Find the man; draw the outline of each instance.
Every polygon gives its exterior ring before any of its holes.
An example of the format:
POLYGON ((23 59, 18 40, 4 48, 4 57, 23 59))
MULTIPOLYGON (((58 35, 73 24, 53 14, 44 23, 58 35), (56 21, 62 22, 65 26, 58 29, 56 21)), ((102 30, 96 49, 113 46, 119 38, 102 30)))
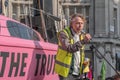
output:
POLYGON ((88 43, 89 42, 91 38, 90 34, 86 33, 83 32, 83 31, 85 20, 83 16, 79 14, 73 14, 71 18, 71 20, 70 27, 68 27, 64 29, 58 33, 58 51, 56 56, 55 67, 55 71, 59 76, 60 80, 78 80, 80 76, 82 73, 82 68, 84 67, 82 67, 84 59, 84 44, 88 43))

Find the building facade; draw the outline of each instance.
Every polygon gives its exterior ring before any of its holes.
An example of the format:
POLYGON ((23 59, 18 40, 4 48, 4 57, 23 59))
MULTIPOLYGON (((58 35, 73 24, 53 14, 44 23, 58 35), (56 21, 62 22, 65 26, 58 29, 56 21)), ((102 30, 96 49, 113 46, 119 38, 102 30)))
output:
POLYGON ((28 16, 32 16, 33 14, 31 10, 33 10, 31 8, 33 5, 33 0, 1 0, 2 4, 2 14, 4 14, 4 15, 19 21, 21 21, 21 20, 26 18, 26 24, 28 24, 27 20, 28 16))

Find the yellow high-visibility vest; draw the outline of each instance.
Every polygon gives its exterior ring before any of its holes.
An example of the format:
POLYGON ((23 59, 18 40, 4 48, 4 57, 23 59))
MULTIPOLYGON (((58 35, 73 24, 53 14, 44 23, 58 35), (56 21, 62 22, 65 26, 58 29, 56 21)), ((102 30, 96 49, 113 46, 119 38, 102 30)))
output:
MULTIPOLYGON (((63 49, 62 50, 62 46, 59 40, 57 41, 59 41, 58 46, 59 46, 58 49, 55 62, 55 72, 60 75, 64 77, 67 77, 69 73, 71 65, 72 57, 72 53, 69 52, 63 49)), ((70 32, 70 28, 68 27, 63 30, 69 39, 71 44, 75 43, 74 42, 73 38, 70 38, 71 34, 70 32)), ((80 49, 81 53, 80 51, 81 57, 80 69, 80 73, 82 73, 82 68, 81 70, 82 66, 83 62, 82 62, 84 59, 84 55, 83 51, 84 53, 83 49, 84 51, 84 46, 80 49)), ((82 38, 84 37, 80 36, 80 40, 84 39, 82 38)))

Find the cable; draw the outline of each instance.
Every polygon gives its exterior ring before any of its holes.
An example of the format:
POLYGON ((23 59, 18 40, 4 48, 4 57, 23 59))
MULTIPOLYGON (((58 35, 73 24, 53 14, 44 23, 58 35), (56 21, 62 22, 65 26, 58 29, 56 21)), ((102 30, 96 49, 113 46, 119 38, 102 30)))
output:
POLYGON ((56 20, 60 21, 60 18, 57 17, 49 13, 48 13, 41 9, 37 9, 32 7, 29 7, 33 10, 40 11, 46 15, 53 20, 55 20, 56 17, 56 20), (52 17, 51 18, 51 16, 52 16, 52 17), (54 18, 53 19, 53 17, 54 17, 54 18))
POLYGON ((120 77, 120 74, 118 72, 109 62, 102 54, 94 45, 91 45, 90 48, 91 50, 95 49, 104 59, 112 68, 120 77))

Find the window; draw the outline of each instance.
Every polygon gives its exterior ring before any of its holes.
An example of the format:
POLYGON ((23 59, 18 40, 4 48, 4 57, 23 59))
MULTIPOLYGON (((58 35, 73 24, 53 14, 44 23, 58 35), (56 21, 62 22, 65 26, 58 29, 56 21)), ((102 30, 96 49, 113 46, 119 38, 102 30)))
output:
POLYGON ((50 30, 47 30, 48 36, 51 40, 53 37, 54 37, 52 29, 48 29, 50 30))
MULTIPOLYGON (((113 20, 114 32, 115 30, 114 35, 119 35, 116 33, 118 33, 117 22, 117 8, 114 8, 113 11, 113 20)), ((118 36, 114 36, 116 37, 118 36)))
POLYGON ((21 37, 21 38, 26 39, 31 39, 29 34, 28 31, 29 29, 26 27, 18 23, 17 24, 16 28, 17 27, 18 27, 21 37))
MULTIPOLYGON (((40 6, 40 7, 43 11, 43 3, 44 1, 43 0, 39 0, 38 2, 38 0, 34 0, 33 4, 35 9, 39 9, 39 4, 40 6)), ((34 14, 36 15, 40 15, 40 12, 38 10, 34 10, 34 14)))
POLYGON ((120 53, 117 53, 116 56, 116 68, 119 72, 120 70, 120 53))
POLYGON ((7 22, 7 26, 11 36, 16 37, 21 37, 19 30, 16 23, 9 21, 7 22))
POLYGON ((24 39, 34 40, 38 40, 39 42, 40 38, 39 40, 39 35, 32 29, 26 26, 19 23, 18 23, 8 20, 7 23, 8 31, 9 31, 11 36, 16 37, 18 37, 24 39))
POLYGON ((35 40, 39 40, 39 37, 36 32, 33 31, 33 29, 29 29, 28 31, 31 38, 31 39, 35 40))

